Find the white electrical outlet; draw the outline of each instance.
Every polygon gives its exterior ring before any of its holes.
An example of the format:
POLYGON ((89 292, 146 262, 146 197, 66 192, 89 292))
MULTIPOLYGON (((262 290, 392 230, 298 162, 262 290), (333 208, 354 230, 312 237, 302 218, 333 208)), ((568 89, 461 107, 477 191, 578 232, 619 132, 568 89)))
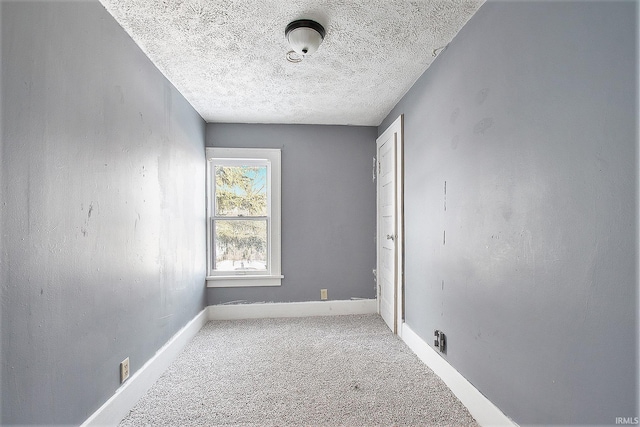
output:
POLYGON ((129 359, 128 356, 125 360, 120 363, 120 379, 121 383, 122 383, 129 378, 130 368, 129 359))
POLYGON ((327 300, 328 298, 328 294, 327 289, 321 289, 321 300, 327 300))

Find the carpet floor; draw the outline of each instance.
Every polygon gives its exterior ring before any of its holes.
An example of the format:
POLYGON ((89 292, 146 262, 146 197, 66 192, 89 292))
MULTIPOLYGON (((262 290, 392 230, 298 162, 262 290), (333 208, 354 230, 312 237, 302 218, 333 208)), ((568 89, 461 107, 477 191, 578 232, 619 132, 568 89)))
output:
POLYGON ((399 338, 392 334, 378 315, 347 316, 227 321, 211 321, 204 326, 170 367, 121 422, 120 426, 425 426, 478 426, 468 411, 439 378, 415 356, 399 338))

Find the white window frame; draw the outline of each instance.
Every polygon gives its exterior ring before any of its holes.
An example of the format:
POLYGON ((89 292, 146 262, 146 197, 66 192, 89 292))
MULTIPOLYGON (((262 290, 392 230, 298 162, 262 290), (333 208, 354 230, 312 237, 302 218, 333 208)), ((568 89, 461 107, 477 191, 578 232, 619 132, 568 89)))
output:
POLYGON ((265 286, 280 286, 284 277, 281 273, 281 151, 277 149, 236 148, 206 147, 207 169, 206 173, 207 211, 207 287, 242 287, 265 286), (213 229, 214 205, 215 201, 213 196, 215 175, 214 166, 217 160, 223 160, 227 165, 242 160, 250 162, 265 161, 269 163, 267 180, 270 211, 267 226, 268 256, 267 271, 257 271, 219 272, 213 271, 213 229))

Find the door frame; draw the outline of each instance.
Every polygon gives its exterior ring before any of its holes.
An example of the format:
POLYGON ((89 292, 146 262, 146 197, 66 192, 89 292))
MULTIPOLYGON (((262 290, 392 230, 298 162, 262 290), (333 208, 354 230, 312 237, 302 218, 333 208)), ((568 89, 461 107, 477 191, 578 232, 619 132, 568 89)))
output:
MULTIPOLYGON (((381 142, 385 141, 391 134, 395 133, 395 196, 395 228, 396 232, 395 241, 396 254, 395 259, 396 273, 394 283, 394 334, 402 336, 402 326, 404 322, 404 204, 404 185, 403 178, 404 174, 403 149, 403 113, 376 139, 376 158, 378 156, 381 142)), ((381 244, 379 240, 380 232, 380 198, 378 192, 378 185, 376 181, 376 272, 380 272, 380 250, 381 244)), ((376 297, 378 301, 378 313, 380 313, 380 287, 379 274, 376 273, 376 297)), ((378 171, 380 170, 380 160, 377 158, 378 171)))

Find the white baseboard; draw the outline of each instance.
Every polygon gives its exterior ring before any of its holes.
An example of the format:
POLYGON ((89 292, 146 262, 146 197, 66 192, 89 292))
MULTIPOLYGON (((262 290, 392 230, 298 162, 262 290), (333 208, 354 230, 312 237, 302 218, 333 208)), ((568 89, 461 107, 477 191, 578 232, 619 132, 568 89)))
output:
POLYGON ((115 394, 84 422, 81 426, 112 426, 117 425, 128 414, 130 410, 137 402, 165 371, 186 345, 209 320, 206 307, 193 319, 179 331, 148 361, 128 380, 116 390, 115 394))
POLYGON ((476 421, 482 426, 518 426, 501 411, 432 348, 405 323, 403 323, 401 329, 401 337, 408 346, 434 373, 440 377, 456 396, 467 408, 476 421))
POLYGON ((230 320, 264 318, 302 317, 340 315, 363 314, 370 314, 377 313, 377 300, 373 299, 359 300, 321 301, 286 303, 270 303, 248 304, 224 305, 214 305, 208 307, 210 320, 230 320))

